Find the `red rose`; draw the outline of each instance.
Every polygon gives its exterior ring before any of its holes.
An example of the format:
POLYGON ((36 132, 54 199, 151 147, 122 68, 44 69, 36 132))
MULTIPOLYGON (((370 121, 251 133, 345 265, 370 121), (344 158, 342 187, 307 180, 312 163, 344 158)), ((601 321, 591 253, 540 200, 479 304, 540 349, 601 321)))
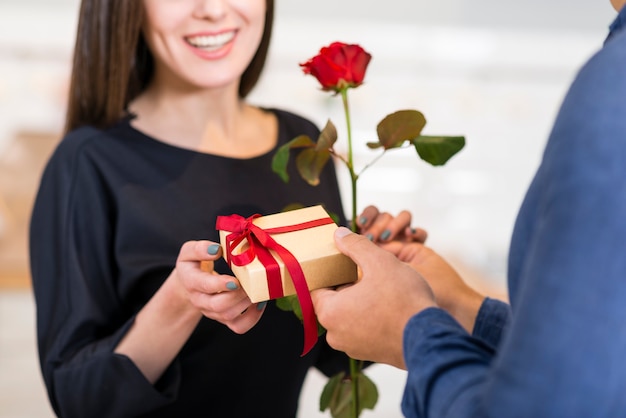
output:
POLYGON ((335 42, 330 45, 322 48, 318 54, 305 63, 300 64, 305 74, 311 74, 321 83, 323 90, 333 90, 337 92, 347 88, 353 88, 359 86, 363 81, 366 69, 372 56, 364 50, 361 46, 354 44, 349 45, 339 42, 335 42))

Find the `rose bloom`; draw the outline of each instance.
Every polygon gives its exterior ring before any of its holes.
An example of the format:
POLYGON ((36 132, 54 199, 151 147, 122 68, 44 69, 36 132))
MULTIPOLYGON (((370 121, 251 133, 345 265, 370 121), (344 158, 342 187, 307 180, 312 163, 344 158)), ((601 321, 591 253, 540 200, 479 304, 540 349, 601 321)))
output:
POLYGON ((315 56, 305 63, 300 64, 305 74, 311 74, 319 81, 322 86, 323 90, 331 90, 337 92, 347 88, 353 88, 362 84, 371 55, 364 50, 361 46, 354 44, 347 44, 339 42, 334 42, 328 46, 321 48, 319 54, 315 56))

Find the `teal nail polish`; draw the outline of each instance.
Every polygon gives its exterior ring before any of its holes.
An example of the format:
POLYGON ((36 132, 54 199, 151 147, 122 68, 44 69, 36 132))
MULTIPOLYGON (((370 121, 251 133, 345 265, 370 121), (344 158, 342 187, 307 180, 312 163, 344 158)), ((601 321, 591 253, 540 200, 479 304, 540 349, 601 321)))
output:
POLYGON ((262 301, 257 304, 257 310, 260 311, 264 309, 267 304, 267 301, 262 301))
POLYGON ((218 244, 213 244, 209 246, 207 250, 208 254, 212 255, 216 255, 218 252, 220 248, 220 245, 218 244))
POLYGON ((359 218, 359 224, 361 225, 365 225, 367 222, 368 218, 364 216, 363 216, 359 218))
POLYGON ((411 233, 412 234, 414 234, 418 231, 417 230, 416 228, 412 228, 410 229, 411 233))
POLYGON ((238 288, 237 284, 235 282, 231 281, 226 283, 226 286, 228 290, 237 290, 238 288))
POLYGON ((390 237, 391 233, 391 231, 389 230, 384 230, 381 235, 380 237, 382 240, 386 240, 390 237))
POLYGON ((374 238, 372 234, 371 233, 367 233, 369 234, 366 234, 366 238, 371 241, 373 241, 374 238))

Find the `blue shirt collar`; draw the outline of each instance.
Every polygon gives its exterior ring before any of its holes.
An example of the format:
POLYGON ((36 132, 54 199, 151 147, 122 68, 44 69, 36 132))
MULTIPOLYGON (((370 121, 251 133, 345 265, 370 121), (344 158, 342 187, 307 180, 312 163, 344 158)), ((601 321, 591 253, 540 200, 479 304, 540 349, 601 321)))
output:
POLYGON ((610 39, 618 33, 622 31, 626 25, 626 7, 623 7, 620 11, 617 16, 613 22, 609 27, 610 31, 605 42, 610 39))

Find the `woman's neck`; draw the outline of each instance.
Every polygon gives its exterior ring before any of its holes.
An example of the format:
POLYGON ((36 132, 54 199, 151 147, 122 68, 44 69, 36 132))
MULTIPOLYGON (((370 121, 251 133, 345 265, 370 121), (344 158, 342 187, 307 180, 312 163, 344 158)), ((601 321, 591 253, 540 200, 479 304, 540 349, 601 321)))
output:
POLYGON ((154 138, 172 145, 205 153, 240 158, 247 158, 264 153, 272 149, 275 144, 277 136, 276 122, 274 116, 249 105, 237 97, 236 91, 213 90, 186 92, 148 89, 130 104, 129 110, 137 116, 131 123, 137 129, 154 138))

